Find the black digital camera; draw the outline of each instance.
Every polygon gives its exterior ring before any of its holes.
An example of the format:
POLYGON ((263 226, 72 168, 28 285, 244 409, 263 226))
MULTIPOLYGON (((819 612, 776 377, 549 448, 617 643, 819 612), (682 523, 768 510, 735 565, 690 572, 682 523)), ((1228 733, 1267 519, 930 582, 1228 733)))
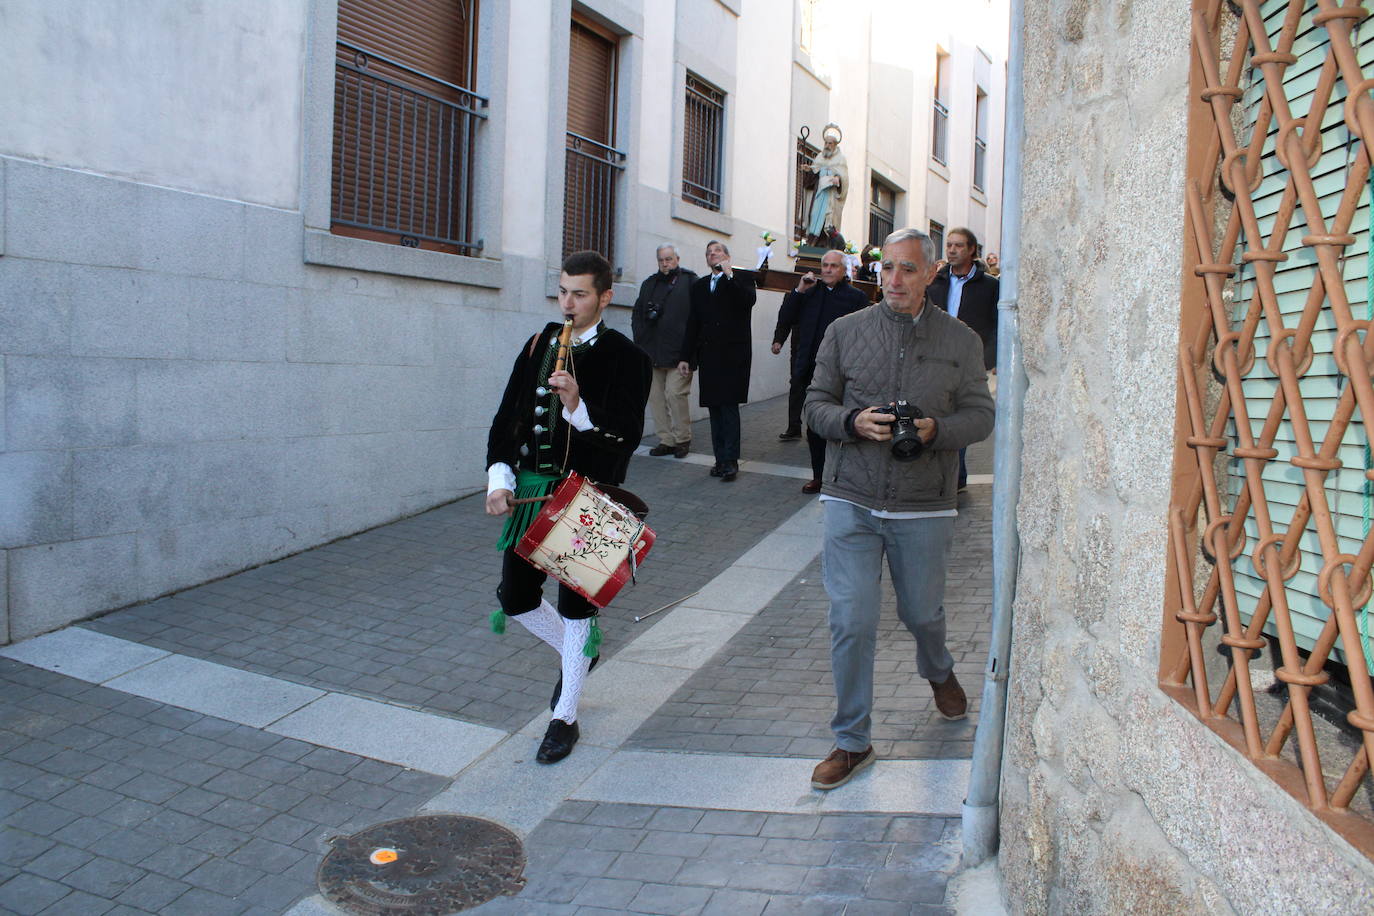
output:
POLYGON ((646 318, 649 322, 657 322, 661 316, 661 307, 659 303, 655 302, 651 302, 647 305, 645 314, 646 318))
POLYGON ((913 461, 925 450, 925 444, 921 439, 915 425, 915 420, 925 418, 924 414, 918 406, 909 404, 906 400, 899 400, 893 405, 874 408, 874 413, 893 416, 891 449, 894 459, 900 461, 913 461))

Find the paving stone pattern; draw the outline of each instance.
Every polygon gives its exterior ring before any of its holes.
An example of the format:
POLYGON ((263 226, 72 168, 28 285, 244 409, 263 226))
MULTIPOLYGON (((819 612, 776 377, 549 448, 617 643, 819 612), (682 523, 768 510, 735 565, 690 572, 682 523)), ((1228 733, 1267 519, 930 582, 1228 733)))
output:
POLYGON ((518 897, 497 899, 469 912, 477 915, 622 913, 751 916, 786 914, 852 914, 858 916, 897 914, 953 914, 944 904, 947 880, 959 854, 958 819, 880 815, 798 815, 569 801, 547 819, 527 839, 529 883, 518 897))
POLYGON ((355 832, 370 824, 411 815, 447 783, 442 779, 142 699, 0 658, 0 817, 0 913, 74 916, 153 913, 192 916, 223 914, 281 914, 300 898, 315 893, 314 876, 328 837, 355 832))
MULTIPOLYGON (((834 707, 826 597, 817 560, 782 591, 640 727, 625 746, 643 749, 822 758, 834 747, 829 723, 834 707)), ((887 578, 875 668, 873 744, 883 758, 970 758, 990 638, 991 568, 991 486, 974 485, 959 511, 946 586, 947 644, 955 660, 955 671, 970 698, 970 714, 964 721, 948 722, 935 711, 930 686, 916 672, 914 640, 896 617, 895 598, 887 578)))
MULTIPOLYGON (((379 699, 508 730, 518 729, 545 706, 558 673, 555 654, 513 622, 502 637, 490 632, 487 622, 499 577, 498 522, 484 515, 481 498, 469 498, 169 597, 109 614, 83 624, 90 629, 171 651, 320 688, 379 699)), ((626 485, 647 501, 658 540, 637 578, 601 616, 607 657, 638 634, 633 617, 695 592, 806 503, 795 479, 748 473, 728 485, 708 476, 706 467, 636 457, 626 485)), ((756 407, 750 424, 760 426, 779 398, 756 407)), ((699 447, 710 440, 703 421, 694 432, 699 447)))

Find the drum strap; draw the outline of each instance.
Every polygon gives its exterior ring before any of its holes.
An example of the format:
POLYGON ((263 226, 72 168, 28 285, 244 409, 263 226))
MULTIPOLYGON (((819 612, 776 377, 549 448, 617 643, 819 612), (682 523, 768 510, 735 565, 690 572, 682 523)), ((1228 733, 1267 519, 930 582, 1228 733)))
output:
MULTIPOLYGON (((543 502, 531 502, 516 505, 507 519, 497 544, 498 551, 505 551, 518 543, 543 506, 543 502)), ((552 493, 564 476, 560 474, 544 474, 518 469, 516 487, 514 498, 520 499, 547 496, 552 493)))

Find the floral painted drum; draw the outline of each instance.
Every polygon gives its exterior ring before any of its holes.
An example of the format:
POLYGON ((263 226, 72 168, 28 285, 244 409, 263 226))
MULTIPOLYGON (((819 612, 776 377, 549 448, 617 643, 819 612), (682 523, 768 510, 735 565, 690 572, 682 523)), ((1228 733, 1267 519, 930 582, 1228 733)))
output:
POLYGON ((572 472, 558 486, 515 548, 516 553, 536 567, 550 574, 599 608, 604 608, 632 577, 655 540, 655 533, 628 508, 614 500, 576 472, 572 472))

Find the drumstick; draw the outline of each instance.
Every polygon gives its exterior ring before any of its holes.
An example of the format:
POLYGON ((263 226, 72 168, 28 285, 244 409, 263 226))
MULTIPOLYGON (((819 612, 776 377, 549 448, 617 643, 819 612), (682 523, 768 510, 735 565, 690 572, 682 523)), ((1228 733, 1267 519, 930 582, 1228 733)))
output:
POLYGON ((699 594, 699 590, 668 603, 661 607, 647 613, 641 616, 634 616, 633 621, 640 622, 655 614, 681 603, 699 594))
POLYGON ((525 504, 548 501, 553 498, 551 493, 550 495, 522 498, 508 498, 508 502, 514 505, 525 504))

